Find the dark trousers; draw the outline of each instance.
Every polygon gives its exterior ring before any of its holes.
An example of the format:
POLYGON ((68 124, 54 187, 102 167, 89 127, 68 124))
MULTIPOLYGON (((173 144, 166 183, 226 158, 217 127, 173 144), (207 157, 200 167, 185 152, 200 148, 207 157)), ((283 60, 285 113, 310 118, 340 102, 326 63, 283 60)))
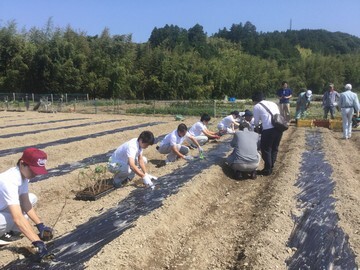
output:
POLYGON ((274 128, 270 128, 272 129, 267 129, 262 131, 261 136, 261 141, 260 146, 262 158, 264 161, 264 170, 271 172, 273 168, 277 158, 278 149, 282 136, 282 132, 281 132, 274 128))

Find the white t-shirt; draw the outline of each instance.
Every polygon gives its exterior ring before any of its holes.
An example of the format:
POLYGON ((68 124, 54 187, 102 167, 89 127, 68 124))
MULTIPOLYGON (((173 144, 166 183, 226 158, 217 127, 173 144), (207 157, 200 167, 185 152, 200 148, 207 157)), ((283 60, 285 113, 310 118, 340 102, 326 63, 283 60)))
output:
MULTIPOLYGON (((261 104, 257 103, 254 107, 253 113, 254 117, 254 125, 257 126, 260 122, 261 120, 263 130, 269 129, 274 127, 271 122, 271 116, 267 111, 261 104)), ((271 111, 273 115, 279 113, 279 109, 276 103, 269 101, 264 100, 260 102, 262 103, 271 111)))
POLYGON ((134 161, 141 154, 143 150, 140 146, 137 138, 134 138, 126 142, 118 147, 112 155, 111 158, 111 162, 121 162, 129 164, 128 163, 128 159, 133 157, 134 161))
POLYGON ((202 122, 200 121, 196 123, 189 129, 188 133, 193 136, 195 137, 198 136, 203 135, 203 131, 207 129, 206 125, 202 122))
POLYGON ((186 137, 190 135, 188 131, 183 138, 178 135, 177 129, 175 129, 175 130, 165 136, 163 140, 161 141, 160 146, 168 145, 173 146, 178 144, 182 144, 185 138, 186 137))
POLYGON ((233 123, 235 119, 234 119, 233 115, 229 115, 227 116, 221 120, 221 121, 218 126, 220 126, 226 128, 230 128, 232 123, 233 123))
POLYGON ((10 205, 20 205, 20 201, 19 199, 20 195, 28 193, 28 184, 29 180, 27 179, 23 180, 20 171, 18 167, 13 167, 4 172, 0 174, 0 211, 6 208, 10 205))

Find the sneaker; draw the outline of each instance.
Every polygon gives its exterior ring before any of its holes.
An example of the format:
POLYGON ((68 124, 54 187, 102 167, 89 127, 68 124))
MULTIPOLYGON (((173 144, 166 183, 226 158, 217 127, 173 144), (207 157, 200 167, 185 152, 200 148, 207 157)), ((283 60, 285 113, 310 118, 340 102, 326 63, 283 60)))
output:
POLYGON ((0 246, 7 245, 13 242, 21 239, 22 237, 21 238, 20 234, 15 234, 15 233, 11 231, 7 233, 6 233, 0 237, 0 246))
POLYGON ((255 170, 251 172, 250 177, 251 179, 255 180, 257 178, 257 174, 256 170, 255 170))
POLYGON ((172 162, 170 160, 166 159, 165 161, 165 165, 171 164, 172 162))
POLYGON ((270 169, 271 170, 264 169, 260 171, 260 174, 264 176, 268 176, 272 174, 272 170, 270 169))

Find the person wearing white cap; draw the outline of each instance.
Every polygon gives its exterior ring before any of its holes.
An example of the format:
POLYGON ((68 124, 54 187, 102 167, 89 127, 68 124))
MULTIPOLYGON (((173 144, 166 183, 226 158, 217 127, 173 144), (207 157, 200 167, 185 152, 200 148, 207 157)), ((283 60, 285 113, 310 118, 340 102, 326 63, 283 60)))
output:
POLYGON ((26 148, 22 156, 18 161, 16 166, 0 174, 0 245, 6 245, 20 238, 21 233, 27 237, 38 251, 35 255, 36 261, 41 261, 45 256, 49 255, 44 241, 52 240, 53 232, 52 228, 45 226, 36 213, 33 207, 37 201, 36 195, 28 192, 29 181, 38 175, 46 174, 47 171, 45 167, 47 159, 46 153, 36 148, 26 148), (35 233, 29 219, 36 224, 39 234, 35 233))
POLYGON ((359 117, 359 113, 360 109, 359 100, 357 94, 351 91, 352 89, 352 85, 350 84, 346 84, 344 88, 345 88, 345 91, 340 94, 339 105, 341 109, 342 118, 343 132, 343 139, 347 139, 351 138, 352 132, 352 119, 355 109, 358 119, 359 117))
POLYGON ((312 96, 312 92, 311 90, 307 90, 305 91, 300 93, 297 100, 296 105, 296 110, 295 119, 297 120, 304 117, 306 112, 310 105, 312 96))

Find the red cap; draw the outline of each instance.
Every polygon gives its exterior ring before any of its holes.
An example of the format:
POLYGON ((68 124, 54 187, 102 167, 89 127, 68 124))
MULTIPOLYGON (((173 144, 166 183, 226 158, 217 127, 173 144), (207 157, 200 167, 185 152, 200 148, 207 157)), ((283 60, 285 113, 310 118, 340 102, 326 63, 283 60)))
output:
POLYGON ((47 159, 47 154, 44 152, 36 148, 27 148, 23 153, 21 160, 28 165, 33 173, 37 175, 47 174, 48 173, 45 167, 47 159))

